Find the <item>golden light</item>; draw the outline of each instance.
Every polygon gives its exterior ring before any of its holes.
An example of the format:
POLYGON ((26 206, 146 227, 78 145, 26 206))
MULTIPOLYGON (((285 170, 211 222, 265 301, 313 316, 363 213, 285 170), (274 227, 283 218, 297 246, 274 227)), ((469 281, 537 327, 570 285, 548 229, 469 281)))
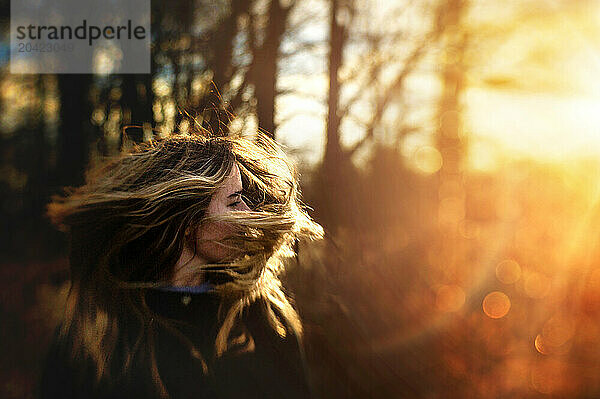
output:
POLYGON ((438 215, 440 224, 442 224, 451 223, 449 224, 458 223, 465 218, 465 209, 464 200, 458 197, 448 197, 441 200, 439 206, 438 215))
POLYGON ((531 272, 527 274, 524 280, 524 289, 526 294, 531 298, 540 299, 546 296, 550 289, 551 283, 550 278, 540 273, 535 272, 531 272))
POLYGON ((496 275, 499 281, 506 284, 512 284, 519 280, 521 276, 521 268, 517 262, 511 259, 507 259, 502 261, 497 265, 496 270, 496 275))
POLYGON ((460 286, 454 285, 443 285, 437 289, 436 294, 436 305, 437 309, 443 312, 454 312, 459 310, 464 305, 466 297, 464 290, 460 286))
POLYGON ((495 319, 501 318, 505 316, 509 311, 511 306, 511 302, 508 296, 502 292, 498 291, 495 291, 490 293, 484 298, 482 306, 485 314, 489 317, 495 319))
POLYGON ((571 381, 566 380, 571 377, 567 365, 563 362, 559 360, 548 358, 544 360, 539 362, 532 367, 531 372, 531 382, 534 388, 539 392, 545 394, 552 394, 565 393, 569 390, 571 381))
POLYGON ((153 81, 153 89, 157 96, 166 96, 170 94, 171 92, 171 87, 165 79, 162 78, 158 78, 153 81))
POLYGON ((600 294, 600 269, 595 269, 590 275, 588 279, 588 288, 591 290, 598 291, 600 294))
POLYGON ((481 236, 481 228, 475 223, 463 219, 459 224, 459 231, 462 237, 466 239, 475 239, 481 236))
POLYGON ((572 338, 575 332, 575 323, 570 317, 563 315, 558 315, 553 317, 545 323, 542 333, 545 343, 550 346, 557 347, 564 345, 569 340, 572 338))
POLYGON ((542 354, 546 355, 550 355, 559 356, 568 354, 572 346, 570 341, 565 344, 561 346, 553 346, 549 344, 547 339, 542 334, 538 334, 534 342, 537 351, 542 354))
POLYGON ((538 334, 535 339, 534 341, 534 345, 537 351, 542 354, 549 354, 550 352, 549 348, 547 348, 543 338, 541 334, 538 334))
POLYGON ((440 182, 438 193, 440 198, 458 197, 462 196, 464 192, 464 188, 462 182, 458 179, 442 179, 441 184, 440 182))
POLYGON ((530 366, 530 360, 523 356, 520 357, 508 358, 504 363, 502 367, 502 382, 505 389, 508 390, 520 389, 525 388, 528 384, 528 377, 530 366))
POLYGON ((414 156, 414 161, 416 166, 418 170, 425 174, 432 174, 438 171, 442 166, 443 161, 440 152, 435 148, 431 146, 422 146, 415 151, 414 156))
POLYGON ((578 320, 577 338, 585 345, 591 345, 595 347, 598 341, 598 337, 600 336, 600 327, 597 321, 594 317, 583 317, 578 320))

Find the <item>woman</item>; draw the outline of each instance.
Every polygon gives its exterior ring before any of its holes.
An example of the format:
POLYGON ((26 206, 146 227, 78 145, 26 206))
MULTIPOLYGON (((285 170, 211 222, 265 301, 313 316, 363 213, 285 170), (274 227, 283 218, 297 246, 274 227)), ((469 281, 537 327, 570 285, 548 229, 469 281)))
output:
POLYGON ((254 139, 178 135, 143 145, 133 153, 121 155, 88 174, 86 184, 51 203, 48 208, 51 219, 69 233, 71 285, 63 322, 49 351, 40 389, 42 398, 147 398, 232 398, 246 397, 269 398, 305 398, 310 396, 305 376, 300 345, 301 327, 297 314, 284 294, 278 276, 282 270, 284 258, 293 254, 292 245, 298 237, 322 238, 322 230, 301 207, 296 176, 290 163, 276 143, 261 134, 254 139))

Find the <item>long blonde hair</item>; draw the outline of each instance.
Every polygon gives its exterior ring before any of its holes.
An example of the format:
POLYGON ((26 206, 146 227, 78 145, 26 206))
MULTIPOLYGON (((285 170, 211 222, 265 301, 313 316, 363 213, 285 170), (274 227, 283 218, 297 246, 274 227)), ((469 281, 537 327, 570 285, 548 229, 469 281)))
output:
POLYGON ((95 366, 97 382, 126 374, 133 361, 148 364, 161 397, 168 397, 156 365, 154 338, 157 328, 165 328, 185 343, 206 368, 204 357, 174 324, 156 314, 145 304, 146 289, 168 284, 175 265, 183 250, 187 233, 206 221, 205 212, 212 196, 229 174, 235 162, 239 167, 244 187, 244 196, 252 212, 232 212, 216 219, 239 225, 240 234, 225 243, 242 249, 244 255, 224 265, 201 265, 205 272, 227 275, 216 287, 225 308, 225 313, 215 344, 217 357, 227 350, 230 333, 243 309, 259 297, 267 304, 270 324, 282 335, 290 332, 300 336, 301 325, 297 314, 282 290, 279 276, 284 266, 284 258, 293 254, 292 245, 296 239, 304 237, 314 239, 322 237, 323 229, 310 219, 299 199, 297 176, 292 164, 274 141, 259 133, 254 139, 238 137, 208 137, 201 134, 174 135, 139 146, 131 152, 120 154, 87 173, 85 186, 66 190, 65 196, 53 198, 47 209, 52 221, 69 234, 71 286, 60 335, 71 342, 72 356, 90 358, 95 366), (123 357, 114 356, 115 351, 122 351, 123 357), (124 337, 125 332, 134 336, 124 337))

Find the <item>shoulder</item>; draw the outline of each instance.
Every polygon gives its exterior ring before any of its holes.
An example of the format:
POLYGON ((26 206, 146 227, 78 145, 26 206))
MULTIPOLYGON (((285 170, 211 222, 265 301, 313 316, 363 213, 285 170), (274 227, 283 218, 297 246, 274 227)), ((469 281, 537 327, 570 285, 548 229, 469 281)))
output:
POLYGON ((246 334, 244 345, 240 345, 240 350, 227 351, 216 364, 216 372, 220 381, 229 381, 223 390, 232 394, 226 397, 245 396, 250 392, 252 397, 275 398, 311 398, 310 391, 308 384, 302 347, 298 338, 291 326, 286 323, 280 312, 272 310, 286 329, 285 336, 280 335, 271 324, 268 304, 263 300, 258 300, 246 308, 241 317, 241 328, 234 331, 233 338, 237 338, 237 334, 246 334))

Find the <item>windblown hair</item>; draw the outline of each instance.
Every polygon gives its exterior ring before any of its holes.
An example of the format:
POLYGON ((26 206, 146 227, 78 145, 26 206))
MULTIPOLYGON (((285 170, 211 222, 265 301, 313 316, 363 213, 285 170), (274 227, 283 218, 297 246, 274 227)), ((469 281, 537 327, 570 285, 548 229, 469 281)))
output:
POLYGON ((205 214, 212 196, 228 176, 234 164, 238 164, 244 188, 243 195, 251 211, 236 211, 211 219, 236 224, 240 233, 223 243, 241 249, 241 255, 228 263, 202 265, 199 272, 219 277, 216 289, 221 298, 222 322, 215 344, 217 357, 228 349, 231 331, 243 309, 260 297, 267 305, 270 323, 280 335, 302 333, 299 318, 283 291, 278 277, 284 266, 284 258, 293 255, 292 247, 295 240, 301 238, 317 239, 322 237, 322 228, 310 219, 300 201, 296 172, 287 157, 274 141, 261 134, 252 139, 240 137, 208 137, 198 134, 172 136, 138 146, 132 152, 120 154, 87 173, 85 186, 67 190, 64 196, 54 198, 47 211, 52 221, 69 234, 71 284, 61 336, 72 343, 72 356, 91 359, 96 369, 96 381, 126 374, 133 362, 143 362, 150 367, 153 379, 162 396, 168 396, 156 366, 154 337, 158 328, 165 328, 185 343, 206 368, 204 357, 176 326, 153 312, 145 302, 145 291, 151 288, 168 285, 190 232, 208 220, 205 214), (125 331, 135 331, 134 336, 124 336, 125 331), (124 359, 122 364, 115 364, 115 359, 124 359), (114 356, 118 350, 125 356, 114 356))

